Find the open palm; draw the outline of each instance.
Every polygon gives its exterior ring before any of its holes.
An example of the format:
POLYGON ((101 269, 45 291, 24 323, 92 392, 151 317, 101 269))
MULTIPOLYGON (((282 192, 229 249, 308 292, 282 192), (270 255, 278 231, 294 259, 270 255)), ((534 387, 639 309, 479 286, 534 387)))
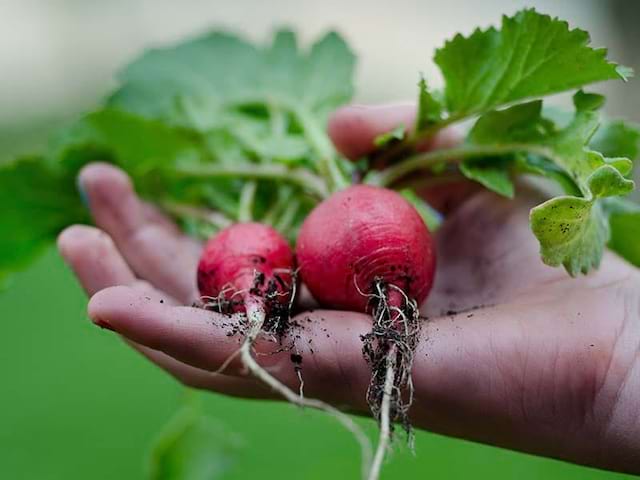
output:
MULTIPOLYGON (((437 432, 615 470, 640 473, 640 271, 608 253, 597 273, 571 280, 564 271, 543 265, 528 225, 528 209, 540 201, 532 191, 523 190, 513 202, 485 192, 469 195, 449 216, 437 235, 438 265, 436 284, 423 310, 426 317, 414 365, 415 401, 412 408, 413 425, 437 432)), ((88 314, 97 325, 114 330, 145 356, 189 386, 245 397, 270 398, 274 395, 245 373, 240 362, 230 364, 222 376, 212 374, 236 351, 241 341, 227 318, 190 306, 198 297, 194 278, 201 245, 183 236, 169 220, 137 198, 126 175, 112 166, 96 164, 84 168, 80 180, 88 199, 97 228, 75 225, 60 235, 59 248, 91 298, 88 314)), ((366 412, 365 394, 371 370, 362 357, 360 335, 370 330, 370 318, 358 313, 316 310, 299 314, 290 343, 301 356, 306 393, 354 411, 366 412)), ((349 156, 359 156, 371 146, 373 137, 413 115, 411 106, 369 108, 349 107, 335 114, 329 130, 338 148, 349 156)), ((273 353, 281 347, 264 338, 258 345, 257 360, 275 376, 295 389, 299 382, 289 351, 273 353)), ((448 204, 461 203, 447 191, 433 199, 448 204)))

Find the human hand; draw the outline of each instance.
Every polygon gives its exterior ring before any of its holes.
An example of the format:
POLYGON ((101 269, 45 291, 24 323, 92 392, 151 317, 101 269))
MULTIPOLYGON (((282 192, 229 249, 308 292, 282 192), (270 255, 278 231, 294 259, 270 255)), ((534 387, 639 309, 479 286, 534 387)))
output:
MULTIPOLYGON (((540 201, 535 192, 523 190, 515 200, 504 200, 486 191, 472 195, 450 214, 437 236, 438 260, 436 283, 422 312, 430 318, 424 325, 413 368, 415 396, 411 417, 415 426, 450 435, 614 470, 640 473, 640 303, 640 272, 611 253, 606 255, 598 272, 573 280, 564 271, 543 265, 527 221, 529 208, 540 201)), ((61 234, 58 247, 90 297, 89 315, 96 324, 117 331, 136 349, 188 386, 246 397, 273 397, 262 385, 246 375, 240 362, 230 364, 223 375, 212 375, 237 349, 242 338, 227 335, 230 321, 209 311, 188 307, 198 296, 194 278, 201 246, 181 234, 169 220, 137 198, 125 173, 107 165, 95 164, 85 168, 80 177, 97 227, 73 226, 61 234)), ((365 394, 371 371, 362 357, 360 335, 371 329, 369 316, 356 313, 316 310, 298 315, 296 346, 301 355, 306 394, 355 411, 367 412, 365 394)), ((374 137, 400 123, 410 124, 413 108, 409 106, 388 107, 348 107, 337 112, 328 128, 339 150, 354 158, 369 151, 374 137)), ((295 390, 299 382, 288 352, 256 357, 269 372, 295 390)), ((442 207, 454 205, 470 193, 465 183, 451 190, 430 191, 430 200, 442 207)), ((259 354, 277 350, 265 339, 257 345, 259 354)), ((437 149, 444 138, 429 147, 437 149)))

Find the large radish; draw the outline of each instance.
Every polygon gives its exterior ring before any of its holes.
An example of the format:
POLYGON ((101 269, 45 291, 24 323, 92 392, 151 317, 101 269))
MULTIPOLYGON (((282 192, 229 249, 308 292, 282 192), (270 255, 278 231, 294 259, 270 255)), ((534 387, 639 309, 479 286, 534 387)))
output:
POLYGON ((435 268, 435 255, 431 236, 423 220, 413 206, 397 193, 386 189, 363 185, 357 185, 338 192, 317 206, 305 220, 298 236, 296 251, 302 279, 313 295, 324 306, 372 313, 373 329, 365 338, 364 353, 372 367, 372 377, 367 394, 367 400, 374 415, 380 423, 380 436, 378 448, 368 477, 377 479, 395 421, 400 423, 411 433, 408 412, 412 399, 411 365, 419 331, 419 306, 426 298, 433 283, 435 268))

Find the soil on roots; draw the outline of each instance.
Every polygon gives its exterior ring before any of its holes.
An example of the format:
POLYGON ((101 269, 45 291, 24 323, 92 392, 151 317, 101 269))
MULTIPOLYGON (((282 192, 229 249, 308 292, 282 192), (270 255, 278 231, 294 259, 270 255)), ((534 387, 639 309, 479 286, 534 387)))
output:
MULTIPOLYGON (((296 271, 287 272, 286 276, 290 278, 290 283, 286 282, 282 275, 274 274, 272 279, 267 280, 265 275, 259 271, 255 273, 253 284, 248 293, 252 296, 262 299, 265 316, 261 331, 271 337, 275 337, 279 344, 295 324, 291 320, 293 304, 295 300, 297 282, 296 271), (288 297, 288 302, 282 300, 288 297)), ((200 307, 228 316, 244 309, 244 292, 235 291, 232 286, 227 289, 223 289, 217 297, 211 298, 203 298, 200 307)), ((233 330, 232 335, 241 334, 246 335, 250 327, 249 320, 246 315, 242 315, 240 322, 233 330)))
POLYGON ((411 372, 414 354, 419 339, 420 327, 419 311, 416 302, 408 298, 398 287, 386 283, 377 279, 372 288, 371 301, 373 324, 371 332, 361 336, 363 343, 363 354, 371 368, 372 374, 367 393, 367 402, 374 417, 380 424, 388 366, 393 364, 394 376, 388 413, 392 435, 394 423, 400 424, 407 434, 410 446, 412 446, 413 438, 412 429, 408 413, 413 400, 413 386, 411 372), (394 290, 401 295, 394 295, 395 298, 402 298, 401 305, 390 305, 388 294, 394 290))

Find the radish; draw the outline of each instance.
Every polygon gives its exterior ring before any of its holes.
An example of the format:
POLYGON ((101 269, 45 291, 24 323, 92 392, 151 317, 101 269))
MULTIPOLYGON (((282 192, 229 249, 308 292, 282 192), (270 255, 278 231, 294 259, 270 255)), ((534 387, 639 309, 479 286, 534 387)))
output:
POLYGON ((293 254, 286 240, 273 228, 259 223, 249 222, 235 224, 222 230, 208 241, 201 256, 197 272, 198 288, 202 296, 211 300, 222 313, 245 312, 249 318, 263 321, 268 316, 279 316, 288 311, 288 306, 295 286, 293 282, 294 262, 293 254))
MULTIPOLYGON (((361 445, 364 475, 371 456, 369 442, 366 436, 350 417, 328 404, 319 400, 304 398, 301 386, 299 395, 271 375, 255 361, 251 353, 252 348, 259 334, 263 331, 280 337, 286 333, 296 286, 294 270, 294 256, 286 240, 272 227, 260 223, 248 222, 235 224, 222 230, 207 242, 200 259, 197 272, 198 288, 206 306, 224 314, 240 313, 246 315, 248 326, 243 343, 237 352, 229 357, 218 371, 224 370, 230 361, 239 354, 244 365, 251 374, 294 404, 323 410, 333 416, 352 432, 361 445)), ((302 384, 302 379, 297 369, 298 376, 302 384)))
POLYGON ((373 328, 370 334, 363 336, 364 344, 363 351, 372 368, 372 378, 366 396, 373 414, 380 424, 379 444, 369 474, 369 479, 378 478, 382 463, 393 429, 393 422, 400 422, 407 432, 411 443, 412 435, 408 414, 413 392, 411 373, 412 360, 419 333, 419 304, 425 300, 432 286, 435 272, 435 256, 431 236, 423 220, 413 206, 397 193, 386 189, 364 185, 357 185, 338 192, 317 206, 305 220, 299 233, 296 250, 302 279, 318 302, 327 307, 360 311, 373 314, 373 328))

